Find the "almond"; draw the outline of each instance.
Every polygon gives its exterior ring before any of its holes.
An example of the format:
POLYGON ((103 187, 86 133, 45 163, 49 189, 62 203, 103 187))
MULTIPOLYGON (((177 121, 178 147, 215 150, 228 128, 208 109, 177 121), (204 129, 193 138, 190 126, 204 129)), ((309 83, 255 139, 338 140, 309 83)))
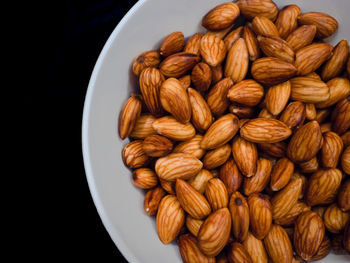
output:
POLYGON ((299 163, 299 167, 300 167, 302 173, 312 173, 317 171, 319 167, 318 160, 316 156, 308 161, 299 163))
POLYGON ((202 140, 203 136, 198 134, 192 138, 186 141, 180 143, 174 148, 173 153, 185 153, 190 154, 197 158, 197 159, 201 159, 204 155, 205 154, 205 150, 200 147, 200 143, 202 140))
POLYGON ((268 262, 268 258, 263 242, 255 237, 254 235, 249 232, 247 237, 243 243, 242 243, 245 248, 250 256, 252 260, 253 263, 266 263, 268 262))
POLYGON ((313 40, 316 34, 317 29, 315 25, 304 25, 297 28, 297 29, 290 33, 286 39, 286 41, 291 48, 295 51, 297 51, 302 48, 312 43, 313 40))
POLYGON ((224 73, 226 77, 230 77, 234 83, 236 83, 244 79, 247 73, 249 64, 249 58, 247 46, 244 39, 242 38, 238 38, 240 39, 236 40, 228 52, 226 59, 225 69, 224 73))
POLYGON ((208 129, 211 124, 213 119, 212 116, 210 109, 208 105, 204 99, 200 94, 200 93, 195 90, 191 88, 188 88, 188 93, 190 101, 192 112, 192 122, 198 131, 202 131, 202 132, 208 129))
POLYGON ((199 192, 199 193, 204 194, 208 181, 213 178, 213 176, 211 172, 205 169, 202 169, 197 175, 193 177, 188 181, 191 186, 199 192))
POLYGON ((226 55, 227 50, 223 40, 213 35, 211 35, 205 34, 201 39, 200 49, 200 53, 204 61, 211 66, 215 67, 223 61, 226 55))
POLYGON ((270 85, 275 85, 288 80, 296 74, 297 70, 294 65, 277 58, 271 57, 264 57, 256 60, 252 63, 251 73, 254 79, 263 84, 270 85))
POLYGON ((297 178, 290 181, 287 186, 280 191, 271 199, 272 209, 273 219, 276 220, 283 218, 292 208, 297 202, 300 192, 301 194, 302 188, 302 180, 301 178, 297 178))
POLYGON ((316 121, 320 124, 321 124, 327 119, 330 114, 331 113, 330 108, 325 108, 327 109, 320 109, 316 111, 316 116, 315 121, 316 121))
POLYGON ((171 55, 182 51, 185 45, 184 38, 184 36, 182 32, 174 32, 170 34, 163 40, 163 41, 160 47, 160 54, 165 57, 169 56, 171 55))
POLYGON ((327 61, 323 67, 322 72, 322 79, 326 80, 327 81, 339 75, 343 70, 346 64, 347 59, 349 55, 349 46, 347 41, 345 40, 341 40, 335 47, 333 50, 333 54, 331 58, 327 61))
POLYGON ((229 100, 238 103, 248 106, 253 107, 251 106, 256 106, 260 102, 264 95, 264 89, 260 84, 253 80, 247 79, 248 80, 243 80, 232 86, 229 90, 227 96, 229 100))
POLYGON ((175 195, 175 181, 167 181, 159 178, 160 186, 161 184, 162 189, 166 191, 168 194, 175 195))
POLYGON ((323 167, 330 168, 336 168, 338 164, 339 159, 343 149, 343 143, 340 137, 336 133, 332 132, 327 132, 323 134, 323 144, 321 150, 321 159, 323 167))
POLYGON ((203 137, 203 138, 200 145, 202 149, 214 149, 219 147, 225 144, 232 139, 237 132, 238 130, 238 119, 235 115, 231 114, 226 114, 215 121, 209 128, 203 137))
POLYGON ((230 246, 228 251, 227 254, 228 258, 230 263, 251 263, 253 262, 249 254, 245 248, 241 243, 237 242, 233 242, 230 246))
POLYGON ((273 224, 270 230, 264 240, 265 247, 273 263, 292 263, 293 257, 293 251, 291 243, 289 238, 286 232, 281 226, 273 224))
POLYGON ((350 128, 350 97, 347 97, 337 103, 332 113, 332 130, 340 135, 341 135, 345 132, 350 128))
POLYGON ((278 120, 271 118, 257 118, 249 121, 242 126, 240 130, 240 135, 245 139, 252 142, 259 143, 273 143, 278 142, 284 140, 290 136, 292 132, 284 123, 278 120))
POLYGON ((298 50, 296 53, 295 65, 298 71, 298 75, 305 75, 310 73, 314 71, 320 67, 326 60, 330 58, 332 54, 333 46, 329 44, 325 43, 315 43, 304 47, 298 50))
POLYGON ((344 133, 341 137, 342 141, 343 141, 344 147, 346 147, 350 146, 350 131, 348 131, 344 133))
POLYGON ((154 171, 148 168, 140 168, 135 170, 134 170, 132 174, 132 181, 134 185, 140 188, 145 189, 149 189, 155 187, 158 183, 158 179, 154 171))
POLYGON ((189 123, 184 124, 179 122, 174 118, 170 116, 164 116, 166 117, 159 118, 154 121, 152 125, 153 129, 159 134, 171 139, 179 141, 185 141, 190 139, 194 137, 195 135, 195 130, 193 126, 189 123))
POLYGON ((325 228, 321 218, 320 218, 318 214, 312 211, 308 211, 301 214, 298 218, 295 224, 294 231, 294 235, 293 240, 295 249, 298 254, 302 259, 307 260, 311 259, 313 255, 315 255, 321 244, 325 234, 325 228))
POLYGON ((275 22, 276 27, 281 37, 281 38, 286 39, 286 38, 290 33, 296 29, 298 25, 297 20, 297 19, 301 12, 300 8, 296 5, 286 5, 278 14, 278 16, 275 22))
POLYGON ((262 143, 258 144, 258 148, 263 152, 274 157, 281 157, 285 156, 286 149, 287 147, 286 143, 282 142, 279 142, 275 143, 262 143))
POLYGON ((179 77, 183 75, 187 72, 191 70, 199 61, 200 60, 199 56, 196 55, 191 53, 185 52, 180 52, 167 57, 163 60, 159 67, 162 74, 168 77, 179 77))
POLYGON ((306 200, 308 205, 312 206, 320 204, 327 204, 331 203, 335 200, 337 191, 339 188, 342 178, 342 174, 340 170, 333 168, 329 169, 320 169, 313 174, 310 178, 308 182, 308 186, 306 194, 306 200))
POLYGON ((221 208, 210 215, 204 222, 200 228, 198 235, 198 245, 200 249, 205 255, 210 256, 215 256, 219 254, 225 246, 229 237, 231 229, 231 222, 230 213, 227 208, 221 208))
POLYGON ((273 167, 272 171, 271 176, 270 186, 273 191, 278 191, 287 185, 294 171, 294 164, 287 158, 280 158, 273 167))
POLYGON ((249 196, 248 199, 250 226, 251 231, 257 239, 262 239, 266 236, 270 229, 272 222, 271 204, 267 195, 259 194, 256 193, 249 196))
POLYGON ((213 257, 209 257, 203 254, 198 247, 196 238, 189 234, 184 234, 180 236, 178 240, 178 244, 180 252, 181 257, 184 263, 193 263, 197 262, 210 263, 215 263, 215 258, 213 257))
POLYGON ((227 98, 227 93, 230 88, 232 85, 232 80, 229 78, 224 78, 214 85, 209 91, 206 97, 207 104, 208 104, 214 116, 220 116, 225 112, 229 105, 229 101, 227 98))
POLYGON ((289 81, 287 81, 271 87, 270 87, 267 92, 265 98, 266 107, 273 115, 277 115, 282 112, 282 111, 285 107, 289 99, 291 91, 291 85, 289 81))
POLYGON ((339 208, 343 211, 345 211, 349 212, 350 210, 350 180, 348 179, 344 181, 339 190, 337 198, 339 208))
POLYGON ((195 54, 195 55, 199 56, 200 54, 200 45, 201 39, 203 35, 200 33, 196 33, 193 35, 188 39, 184 48, 184 52, 189 53, 195 54))
POLYGON ((344 151, 341 158, 341 166, 344 172, 349 175, 350 173, 350 146, 348 146, 344 151))
POLYGON ((240 137, 235 137, 237 138, 233 140, 232 147, 232 151, 233 157, 241 173, 247 177, 251 177, 252 176, 256 173, 257 165, 257 159, 258 157, 256 145, 240 137))
POLYGON ((309 260, 312 261, 317 261, 324 258, 330 253, 331 247, 331 243, 329 238, 325 235, 323 240, 318 250, 314 256, 309 260))
POLYGON ((235 104, 230 105, 229 110, 229 111, 240 118, 250 118, 254 116, 255 116, 256 111, 255 108, 242 105, 234 103, 235 104))
POLYGON ((143 150, 143 141, 141 140, 136 140, 127 144, 123 149, 122 154, 122 158, 125 165, 130 168, 139 168, 144 166, 148 164, 149 160, 150 160, 143 150))
POLYGON ((130 137, 138 139, 143 139, 151 135, 157 134, 156 133, 152 126, 153 123, 156 119, 153 115, 149 114, 141 114, 137 119, 135 123, 134 129, 132 131, 130 135, 130 137))
POLYGON ((246 18, 251 19, 252 19, 256 16, 263 16, 273 21, 276 19, 278 13, 278 9, 276 5, 273 1, 267 0, 239 0, 235 2, 239 7, 241 11, 241 15, 242 13, 246 18))
POLYGON ((206 63, 202 62, 200 62, 194 67, 192 71, 191 78, 193 84, 195 88, 201 91, 205 91, 209 88, 212 81, 212 75, 211 68, 206 63))
POLYGON ((338 23, 334 18, 327 14, 319 12, 308 12, 300 15, 299 15, 298 19, 298 23, 302 25, 315 25, 317 28, 317 37, 320 38, 326 38, 332 35, 337 31, 338 27, 338 23))
POLYGON ((124 105, 122 110, 120 113, 119 118, 118 129, 119 135, 122 140, 129 136, 132 132, 141 113, 142 105, 141 101, 135 96, 131 96, 124 105))
POLYGON ((256 16, 252 21, 252 28, 257 35, 267 36, 271 36, 280 37, 279 34, 278 30, 273 22, 267 18, 262 16, 256 16))
POLYGON ((289 63, 293 63, 294 61, 294 55, 295 55, 293 50, 288 44, 286 41, 278 37, 272 37, 274 36, 268 37, 258 36, 258 39, 260 46, 261 49, 265 55, 271 57, 275 57, 285 61, 289 63))
POLYGON ((307 120, 315 120, 316 116, 316 109, 315 105, 311 103, 307 103, 306 105, 305 103, 305 116, 307 120))
POLYGON ((288 105, 282 113, 279 120, 286 124, 288 128, 293 128, 298 126, 302 126, 306 116, 305 104, 299 101, 295 101, 288 104, 288 105))
POLYGON ((242 176, 236 164, 232 158, 231 157, 221 166, 220 171, 220 178, 226 187, 229 196, 234 192, 238 190, 241 184, 242 180, 242 176))
POLYGON ((307 103, 316 103, 323 102, 328 100, 330 95, 330 90, 326 83, 323 82, 323 81, 308 77, 295 77, 290 80, 291 84, 291 99, 307 103))
POLYGON ((257 168, 256 172, 253 176, 248 178, 244 178, 243 190, 245 195, 249 196, 254 193, 258 193, 264 190, 268 183, 269 182, 272 168, 272 162, 269 160, 265 158, 259 158, 257 162, 257 168))
POLYGON ((206 35, 209 35, 214 36, 222 40, 223 40, 226 35, 230 32, 233 27, 233 23, 232 25, 224 29, 220 30, 208 30, 206 33, 206 35))
POLYGON ((236 41, 237 40, 243 36, 243 26, 241 26, 230 32, 226 37, 225 35, 224 42, 227 49, 228 50, 230 50, 232 46, 236 41))
POLYGON ((331 126, 333 125, 329 122, 325 123, 324 123, 320 125, 321 130, 322 134, 327 132, 331 131, 331 126))
POLYGON ((214 67, 211 67, 212 77, 212 84, 214 85, 219 82, 222 78, 223 77, 223 73, 222 64, 220 64, 214 67))
POLYGON ((157 174, 161 179, 169 181, 173 181, 177 179, 177 178, 188 179, 197 174, 202 168, 202 162, 200 161, 192 155, 181 153, 173 153, 158 159, 155 164, 155 170, 157 174))
POLYGON ((150 67, 158 67, 159 64, 161 60, 159 52, 155 50, 150 50, 142 53, 138 56, 136 58, 133 63, 132 67, 133 73, 137 76, 141 75, 140 74, 145 68, 150 67))
POLYGON ((191 83, 191 77, 190 75, 186 75, 178 79, 181 84, 184 88, 186 90, 190 87, 191 83))
POLYGON ((327 230, 333 233, 338 233, 344 229, 348 220, 349 220, 350 216, 348 212, 344 212, 335 204, 331 204, 326 210, 323 216, 324 223, 327 230))
POLYGON ((307 206, 304 202, 300 202, 298 201, 289 211, 285 216, 275 220, 273 221, 277 224, 285 226, 289 226, 294 224, 298 216, 302 213, 311 210, 310 206, 307 206))
POLYGON ((172 142, 168 139, 162 136, 158 135, 153 135, 146 137, 144 141, 143 142, 143 149, 146 154, 151 157, 162 157, 167 155, 172 151, 173 147, 173 146, 172 142))
POLYGON ((258 114, 258 118, 276 118, 276 116, 275 116, 269 112, 266 108, 262 108, 264 109, 261 109, 260 113, 258 114))
POLYGON ((244 198, 238 191, 231 194, 229 205, 229 209, 231 213, 232 221, 232 232, 235 238, 240 242, 244 241, 247 237, 249 228, 249 211, 248 204, 245 198, 244 198))
POLYGON ((211 205, 212 211, 215 211, 221 208, 227 207, 228 205, 228 193, 224 183, 218 178, 213 178, 208 181, 207 186, 205 191, 205 195, 210 205, 211 205))
POLYGON ((158 236, 162 243, 167 244, 171 243, 175 239, 179 233, 181 229, 184 224, 185 218, 185 213, 181 207, 179 202, 175 196, 171 195, 166 195, 161 201, 158 208, 158 212, 156 218, 156 224, 158 236))
POLYGON ((152 216, 156 214, 158 210, 159 205, 162 199, 165 195, 166 193, 163 189, 163 188, 159 186, 149 190, 145 195, 144 202, 144 211, 150 216, 152 216))
POLYGON ((210 10, 203 18, 202 21, 202 26, 209 30, 221 30, 233 25, 235 19, 239 16, 240 12, 239 7, 234 3, 226 3, 219 5, 210 10))
POLYGON ((316 106, 318 108, 326 108, 335 104, 339 101, 349 96, 350 94, 350 82, 348 79, 344 78, 333 78, 327 82, 327 86, 329 87, 329 98, 326 100, 322 102, 317 103, 316 106))
POLYGON ((252 29, 248 26, 244 26, 243 35, 243 37, 247 46, 250 61, 254 61, 260 57, 260 53, 259 44, 255 34, 252 29))
POLYGON ((294 162, 304 162, 309 160, 313 158, 317 153, 321 147, 322 143, 322 135, 320 127, 317 121, 310 121, 295 132, 290 141, 288 145, 287 152, 287 157, 294 162))
POLYGON ((231 154, 231 147, 229 144, 225 144, 225 145, 219 147, 213 150, 207 152, 203 159, 203 164, 206 169, 213 169, 218 167, 225 163, 231 154))
POLYGON ((202 225, 204 221, 199 219, 196 219, 192 217, 189 215, 187 215, 186 218, 186 226, 189 231, 195 236, 197 237, 201 224, 202 225))

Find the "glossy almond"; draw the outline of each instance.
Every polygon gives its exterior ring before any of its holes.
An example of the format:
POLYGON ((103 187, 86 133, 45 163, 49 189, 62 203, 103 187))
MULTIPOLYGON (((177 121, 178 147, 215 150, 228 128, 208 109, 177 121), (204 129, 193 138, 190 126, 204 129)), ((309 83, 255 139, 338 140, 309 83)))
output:
POLYGON ((122 111, 120 112, 118 126, 119 137, 123 140, 131 134, 141 113, 142 105, 141 101, 135 96, 131 96, 126 102, 123 107, 122 111))
POLYGON ((350 131, 348 131, 344 133, 341 137, 342 141, 343 141, 344 147, 346 147, 350 146, 350 131))
POLYGON ((169 56, 176 53, 181 52, 183 49, 185 44, 184 40, 184 36, 182 32, 174 32, 165 37, 160 47, 160 54, 165 57, 169 56))
POLYGON ((338 193, 337 200, 339 208, 343 211, 345 211, 349 212, 350 210, 350 180, 348 179, 344 181, 341 186, 338 193))
POLYGON ((232 113, 240 118, 250 118, 254 116, 255 116, 256 112, 255 108, 253 107, 246 106, 235 103, 229 106, 229 112, 232 113))
POLYGON ((190 87, 191 83, 191 77, 190 75, 186 75, 177 79, 179 80, 179 81, 186 90, 190 87))
POLYGON ((260 84, 253 80, 247 79, 248 80, 243 80, 237 83, 230 88, 228 92, 227 96, 230 101, 245 105, 250 107, 255 106, 260 102, 264 95, 264 89, 260 84))
POLYGON ((288 212, 286 215, 280 218, 274 220, 275 223, 284 226, 290 226, 294 224, 298 216, 302 213, 311 210, 310 206, 308 206, 303 202, 298 201, 288 212))
POLYGON ((188 39, 184 48, 184 52, 189 53, 191 53, 199 56, 200 54, 200 45, 201 39, 203 35, 201 33, 197 33, 193 35, 188 39))
POLYGON ((276 27, 281 37, 281 38, 286 39, 286 38, 292 31, 296 29, 298 25, 297 20, 297 19, 301 12, 300 8, 296 5, 292 4, 293 5, 288 5, 284 7, 283 8, 278 14, 278 16, 275 22, 276 27))
POLYGON ((329 238, 325 235, 323 240, 317 252, 316 253, 309 261, 316 261, 320 260, 324 258, 330 253, 331 249, 331 243, 329 238))
POLYGON ((232 147, 232 151, 233 157, 241 173, 247 177, 251 177, 252 176, 256 173, 257 167, 257 157, 258 159, 257 149, 256 145, 253 143, 248 141, 241 137, 235 137, 237 138, 233 140, 232 147))
POLYGON ((214 85, 209 91, 206 97, 207 104, 208 104, 211 110, 213 115, 218 116, 220 116, 225 112, 229 105, 229 100, 227 99, 227 95, 228 91, 232 85, 233 83, 231 79, 229 78, 224 78, 214 85))
POLYGON ((295 51, 297 51, 302 48, 312 43, 313 40, 316 34, 317 29, 315 25, 302 25, 289 34, 287 38, 286 37, 286 41, 291 48, 295 51))
POLYGON ((127 144, 123 149, 122 154, 122 158, 125 165, 130 168, 139 168, 144 166, 147 165, 150 159, 149 158, 143 150, 143 141, 141 140, 136 140, 127 144))
POLYGON ((323 67, 321 75, 323 80, 327 81, 333 78, 338 76, 341 73, 345 66, 349 55, 349 46, 347 40, 341 40, 335 47, 333 50, 333 54, 331 58, 327 61, 323 67))
POLYGON ((292 131, 282 122, 278 120, 271 118, 257 118, 249 121, 242 126, 240 130, 240 135, 245 139, 252 142, 259 143, 273 143, 285 140, 292 134, 292 131))
POLYGON ((251 72, 254 79, 263 84, 270 85, 275 85, 280 83, 286 81, 295 75, 297 71, 296 67, 292 64, 284 61, 280 59, 272 57, 266 57, 255 60, 252 65, 251 72))
POLYGON ((231 156, 221 167, 220 170, 220 175, 219 175, 221 180, 224 184, 227 190, 229 197, 233 192, 237 191, 240 186, 242 182, 242 176, 235 162, 231 156))
POLYGON ((325 228, 321 218, 320 218, 318 214, 312 211, 308 211, 301 214, 298 218, 295 224, 294 231, 293 241, 295 250, 300 257, 305 260, 309 260, 316 253, 320 246, 324 237, 325 233, 325 228))
POLYGON ((294 171, 294 163, 292 162, 287 158, 282 158, 277 161, 275 165, 273 166, 271 175, 270 188, 274 191, 278 191, 287 185, 294 171))
POLYGON ((155 120, 152 124, 153 129, 159 134, 171 139, 179 141, 185 141, 190 139, 194 137, 195 135, 195 130, 193 126, 189 123, 184 124, 180 122, 178 122, 174 117, 168 116, 164 116, 166 117, 159 118, 155 120))
POLYGON ((157 134, 156 133, 152 126, 153 123, 156 119, 153 115, 149 114, 141 114, 137 119, 133 130, 130 135, 130 137, 138 139, 143 139, 151 135, 157 134))
POLYGON ((231 219, 229 210, 226 208, 221 208, 210 215, 204 222, 201 226, 198 235, 198 245, 200 249, 205 255, 210 256, 215 256, 219 254, 225 246, 229 237, 231 229, 231 219))
POLYGON ((245 248, 241 243, 237 242, 233 242, 230 246, 227 253, 227 256, 230 263, 251 263, 253 262, 249 254, 245 248))
POLYGON ((205 193, 205 190, 209 180, 213 178, 214 178, 212 173, 209 171, 205 169, 202 169, 199 173, 190 179, 188 181, 190 185, 200 193, 203 194, 205 193))
POLYGON ((171 243, 175 239, 179 233, 181 229, 184 224, 185 218, 185 213, 181 207, 179 202, 175 196, 171 195, 166 195, 161 201, 158 208, 158 212, 156 218, 156 224, 158 236, 162 243, 167 244, 171 243))
POLYGON ((273 22, 267 18, 262 16, 256 16, 252 21, 252 28, 254 32, 258 35, 267 36, 271 36, 280 37, 279 34, 278 30, 273 22))
POLYGON ((278 142, 276 143, 262 143, 258 144, 258 148, 263 152, 274 157, 281 157, 285 156, 285 154, 287 146, 285 142, 278 142))
POLYGON ((205 192, 205 195, 212 209, 212 211, 215 211, 221 208, 227 207, 228 205, 228 193, 225 184, 218 178, 213 178, 208 181, 205 192))
POLYGON ((148 50, 150 51, 146 51, 137 56, 134 61, 132 67, 133 73, 137 76, 141 75, 140 74, 143 70, 144 69, 148 67, 158 67, 159 64, 161 60, 159 52, 155 50, 148 50))
POLYGON ((293 251, 291 242, 286 232, 281 226, 273 224, 270 229, 270 230, 264 240, 264 244, 267 252, 271 259, 273 263, 292 263, 293 257, 293 251))
POLYGON ((343 149, 343 143, 340 137, 335 133, 330 131, 323 134, 323 143, 320 153, 321 151, 321 159, 323 167, 330 168, 336 168, 338 164, 339 159, 343 149))
POLYGON ((276 19, 278 13, 278 9, 276 5, 273 1, 259 0, 239 0, 235 2, 239 7, 241 11, 241 15, 242 13, 246 18, 251 19, 252 19, 256 16, 263 16, 273 21, 276 19))
POLYGON ((197 174, 202 168, 202 162, 196 158, 192 155, 183 153, 173 153, 158 159, 155 164, 155 170, 157 174, 161 179, 169 181, 173 181, 179 178, 188 179, 197 174))
POLYGON ((191 106, 192 113, 192 117, 191 119, 192 123, 198 131, 202 132, 207 130, 210 126, 212 123, 213 118, 210 109, 208 105, 204 99, 199 92, 191 88, 187 88, 189 89, 187 90, 191 106))
POLYGON ((204 221, 199 219, 196 219, 192 217, 189 215, 187 215, 186 218, 186 226, 189 231, 196 237, 197 237, 201 224, 202 225, 204 221))
POLYGON ((167 181, 159 178, 160 186, 161 184, 162 189, 166 191, 168 194, 175 195, 175 181, 167 181))
POLYGON ((316 104, 317 109, 318 108, 326 108, 335 104, 339 101, 349 96, 350 94, 350 82, 348 79, 344 78, 333 78, 327 82, 327 86, 329 87, 329 98, 326 100, 322 102, 316 104))
POLYGON ((145 189, 149 189, 155 187, 158 183, 158 179, 154 171, 148 168, 139 168, 135 170, 134 170, 132 174, 132 181, 134 185, 140 188, 145 189))
POLYGON ((212 77, 212 85, 214 85, 220 81, 222 79, 223 75, 223 69, 222 64, 220 64, 214 67, 211 67, 212 77))
POLYGON ((295 132, 290 141, 287 148, 287 155, 290 160, 294 162, 304 162, 309 160, 313 158, 318 152, 322 145, 322 135, 320 127, 317 121, 310 121, 295 132))
POLYGON ((243 37, 246 43, 249 55, 249 57, 250 61, 254 61, 260 57, 260 52, 259 43, 257 39, 256 35, 252 29, 250 27, 246 25, 243 30, 243 37))
POLYGON ((334 18, 327 14, 319 12, 308 12, 300 15, 299 15, 298 19, 298 23, 302 25, 315 25, 317 28, 317 37, 321 38, 325 38, 330 36, 336 32, 338 28, 338 22, 334 18))
POLYGON ((219 147, 225 144, 232 139, 237 132, 239 127, 238 126, 238 119, 235 115, 231 114, 227 114, 223 116, 222 116, 211 125, 203 137, 203 138, 200 145, 202 149, 214 149, 219 147))
POLYGON ((196 55, 191 53, 185 52, 180 52, 167 57, 163 60, 159 66, 160 70, 162 74, 168 77, 179 77, 183 75, 190 70, 199 62, 200 58, 196 55))
POLYGON ((286 41, 278 37, 274 36, 265 37, 263 36, 258 36, 258 39, 260 47, 263 53, 267 56, 271 57, 275 57, 285 61, 289 63, 293 63, 294 61, 294 57, 295 55, 293 50, 288 44, 286 41))
POLYGON ((230 77, 234 83, 236 83, 244 79, 247 73, 249 64, 249 56, 247 46, 244 39, 242 38, 238 38, 240 39, 236 40, 228 52, 226 59, 225 69, 224 73, 226 77, 230 77))
POLYGON ((202 140, 203 136, 198 134, 192 138, 186 141, 180 143, 174 148, 173 152, 176 153, 185 153, 190 154, 197 158, 197 159, 201 159, 204 155, 205 154, 205 150, 200 147, 200 143, 202 140))
POLYGON ((250 226, 251 231, 256 238, 261 239, 265 238, 269 231, 272 223, 272 219, 271 204, 267 195, 259 194, 256 193, 249 196, 248 199, 250 226))
POLYGON ((306 103, 305 106, 305 116, 307 120, 315 120, 316 116, 316 108, 314 104, 310 103, 306 103))
POLYGON ((324 223, 327 230, 333 233, 338 233, 343 230, 350 217, 350 215, 348 212, 344 212, 336 205, 338 204, 331 204, 326 210, 323 216, 324 223))
POLYGON ((243 36, 243 26, 241 26, 231 31, 223 40, 228 51, 236 41, 237 40, 243 36))
POLYGON ((306 200, 308 205, 312 206, 320 204, 328 204, 333 202, 336 198, 336 194, 338 190, 341 183, 342 178, 342 174, 340 170, 333 168, 329 169, 320 169, 317 171, 309 178, 307 191, 306 192, 306 200))
POLYGON ((344 151, 341 157, 341 166, 344 172, 349 175, 350 173, 350 146, 348 146, 344 151))
POLYGON ((162 199, 165 195, 166 194, 164 190, 159 186, 149 190, 145 195, 144 202, 144 210, 148 215, 152 216, 156 214, 158 210, 159 205, 162 199))
POLYGON ((228 144, 224 144, 224 145, 212 150, 207 152, 202 161, 205 168, 210 170, 213 169, 214 169, 220 166, 226 162, 231 154, 231 146, 228 144))
POLYGON ((331 113, 330 108, 325 108, 327 109, 318 109, 316 112, 316 116, 315 121, 316 121, 320 124, 324 123, 324 122, 328 117, 331 113))
POLYGON ((295 77, 290 80, 291 86, 291 99, 307 103, 316 103, 323 102, 328 100, 330 96, 330 90, 326 83, 321 80, 316 79, 308 77, 295 77))
POLYGON ((210 66, 207 64, 203 62, 199 62, 193 69, 191 75, 191 80, 195 88, 201 91, 205 91, 209 88, 212 81, 212 72, 210 66))
POLYGON ((149 156, 154 157, 161 157, 165 156, 171 152, 173 148, 173 144, 170 140, 165 137, 158 135, 152 135, 147 137, 146 137, 143 143, 143 149, 145 153, 149 156))
POLYGON ((267 263, 268 261, 268 256, 264 246, 263 241, 260 240, 256 238, 253 234, 249 232, 245 241, 242 243, 243 245, 246 249, 251 258, 253 263, 267 263))
POLYGON ((337 103, 332 113, 332 130, 340 135, 341 135, 345 132, 350 128, 350 97, 347 97, 337 103))
POLYGON ((224 59, 226 55, 227 50, 223 40, 213 35, 211 35, 205 34, 201 39, 200 49, 200 53, 204 61, 211 66, 216 66, 221 63, 224 59))
POLYGON ((290 103, 289 103, 280 116, 279 120, 286 124, 288 128, 292 128, 300 126, 302 126, 306 116, 306 113, 305 104, 299 101, 295 101, 290 103))
POLYGON ((317 157, 314 157, 308 161, 299 163, 299 167, 300 167, 302 173, 312 173, 317 171, 319 167, 319 163, 317 157))
POLYGON ((282 112, 285 107, 286 106, 290 96, 291 90, 291 85, 289 81, 284 82, 271 87, 268 90, 265 97, 266 108, 274 115, 277 115, 282 112))
POLYGON ((180 236, 178 240, 178 244, 180 252, 181 257, 184 263, 194 263, 198 262, 207 263, 215 263, 215 258, 213 257, 209 257, 203 254, 198 247, 196 238, 193 236, 189 234, 184 234, 180 236))
POLYGON ((244 241, 247 237, 249 228, 249 209, 248 204, 246 200, 243 195, 242 195, 237 191, 232 194, 230 198, 229 205, 229 209, 231 213, 232 221, 232 232, 235 238, 240 242, 244 241))
POLYGON ((252 176, 248 178, 244 178, 243 189, 244 194, 248 196, 249 196, 254 193, 258 193, 263 191, 268 184, 269 181, 271 176, 272 166, 272 162, 269 160, 265 158, 259 158, 257 162, 257 168, 256 173, 252 176))
POLYGON ((235 19, 239 16, 240 12, 239 7, 234 3, 225 3, 220 5, 219 5, 210 10, 203 18, 202 21, 202 26, 209 30, 219 30, 224 29, 232 25, 235 19))

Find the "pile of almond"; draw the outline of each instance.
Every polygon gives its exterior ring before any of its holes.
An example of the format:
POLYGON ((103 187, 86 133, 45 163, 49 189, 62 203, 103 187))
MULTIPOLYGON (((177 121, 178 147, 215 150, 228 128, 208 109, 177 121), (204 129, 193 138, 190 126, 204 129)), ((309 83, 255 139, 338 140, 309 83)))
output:
POLYGON ((159 50, 150 50, 139 55, 133 63, 132 70, 139 80, 140 94, 132 94, 121 111, 119 121, 119 134, 122 140, 129 137, 131 142, 123 148, 122 157, 126 166, 133 170, 132 181, 136 186, 147 190, 144 202, 145 213, 156 217, 157 232, 161 242, 167 244, 177 240, 183 262, 286 263, 318 260, 327 256, 332 248, 337 255, 350 253, 350 130, 350 63, 348 41, 342 40, 334 47, 322 40, 336 33, 338 26, 336 19, 324 13, 316 12, 303 13, 297 5, 288 5, 279 10, 272 0, 240 0, 216 6, 203 17, 202 24, 207 32, 193 34, 186 41, 182 32, 174 32, 164 38, 159 50), (243 21, 243 26, 237 26, 237 20, 243 21))

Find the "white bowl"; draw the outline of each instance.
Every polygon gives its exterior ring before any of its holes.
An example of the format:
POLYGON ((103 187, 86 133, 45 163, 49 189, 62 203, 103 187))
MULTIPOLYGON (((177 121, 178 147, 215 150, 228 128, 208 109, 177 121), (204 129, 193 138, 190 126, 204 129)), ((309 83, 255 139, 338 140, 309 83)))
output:
MULTIPOLYGON (((121 158, 122 147, 128 142, 120 140, 117 130, 117 123, 120 110, 132 91, 136 89, 136 83, 131 71, 131 65, 135 57, 143 51, 159 48, 160 41, 168 34, 175 31, 182 31, 186 37, 198 31, 205 32, 200 25, 202 16, 209 10, 218 4, 225 2, 220 0, 141 0, 130 10, 114 30, 104 47, 96 64, 92 75, 86 96, 83 119, 82 140, 85 169, 91 193, 99 214, 109 234, 119 249, 129 262, 141 262, 145 263, 164 262, 182 262, 176 244, 164 245, 159 241, 156 231, 154 218, 145 214, 143 208, 144 192, 137 189, 131 183, 130 172, 124 165, 121 158)), ((300 6, 303 12, 310 11, 323 11, 335 17, 340 25, 338 32, 330 41, 335 44, 342 39, 350 40, 350 0, 275 0, 279 7, 294 3, 300 6)), ((344 262, 349 261, 350 257, 330 255, 321 262, 344 262)))

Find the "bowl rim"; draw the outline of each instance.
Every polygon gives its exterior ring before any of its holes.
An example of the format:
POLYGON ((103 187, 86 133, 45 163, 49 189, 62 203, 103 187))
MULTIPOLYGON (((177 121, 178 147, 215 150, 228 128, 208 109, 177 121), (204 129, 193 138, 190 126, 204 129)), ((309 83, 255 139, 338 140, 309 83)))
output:
POLYGON ((94 90, 95 92, 95 84, 99 74, 101 67, 111 46, 124 26, 141 6, 149 0, 138 0, 119 22, 112 32, 105 44, 96 62, 91 75, 87 89, 83 108, 81 141, 82 139, 82 151, 84 167, 89 189, 95 206, 103 224, 110 237, 122 254, 129 262, 140 262, 131 251, 118 232, 112 225, 111 221, 107 215, 106 211, 96 187, 96 183, 92 168, 90 159, 89 134, 89 122, 91 110, 91 106, 94 90))

